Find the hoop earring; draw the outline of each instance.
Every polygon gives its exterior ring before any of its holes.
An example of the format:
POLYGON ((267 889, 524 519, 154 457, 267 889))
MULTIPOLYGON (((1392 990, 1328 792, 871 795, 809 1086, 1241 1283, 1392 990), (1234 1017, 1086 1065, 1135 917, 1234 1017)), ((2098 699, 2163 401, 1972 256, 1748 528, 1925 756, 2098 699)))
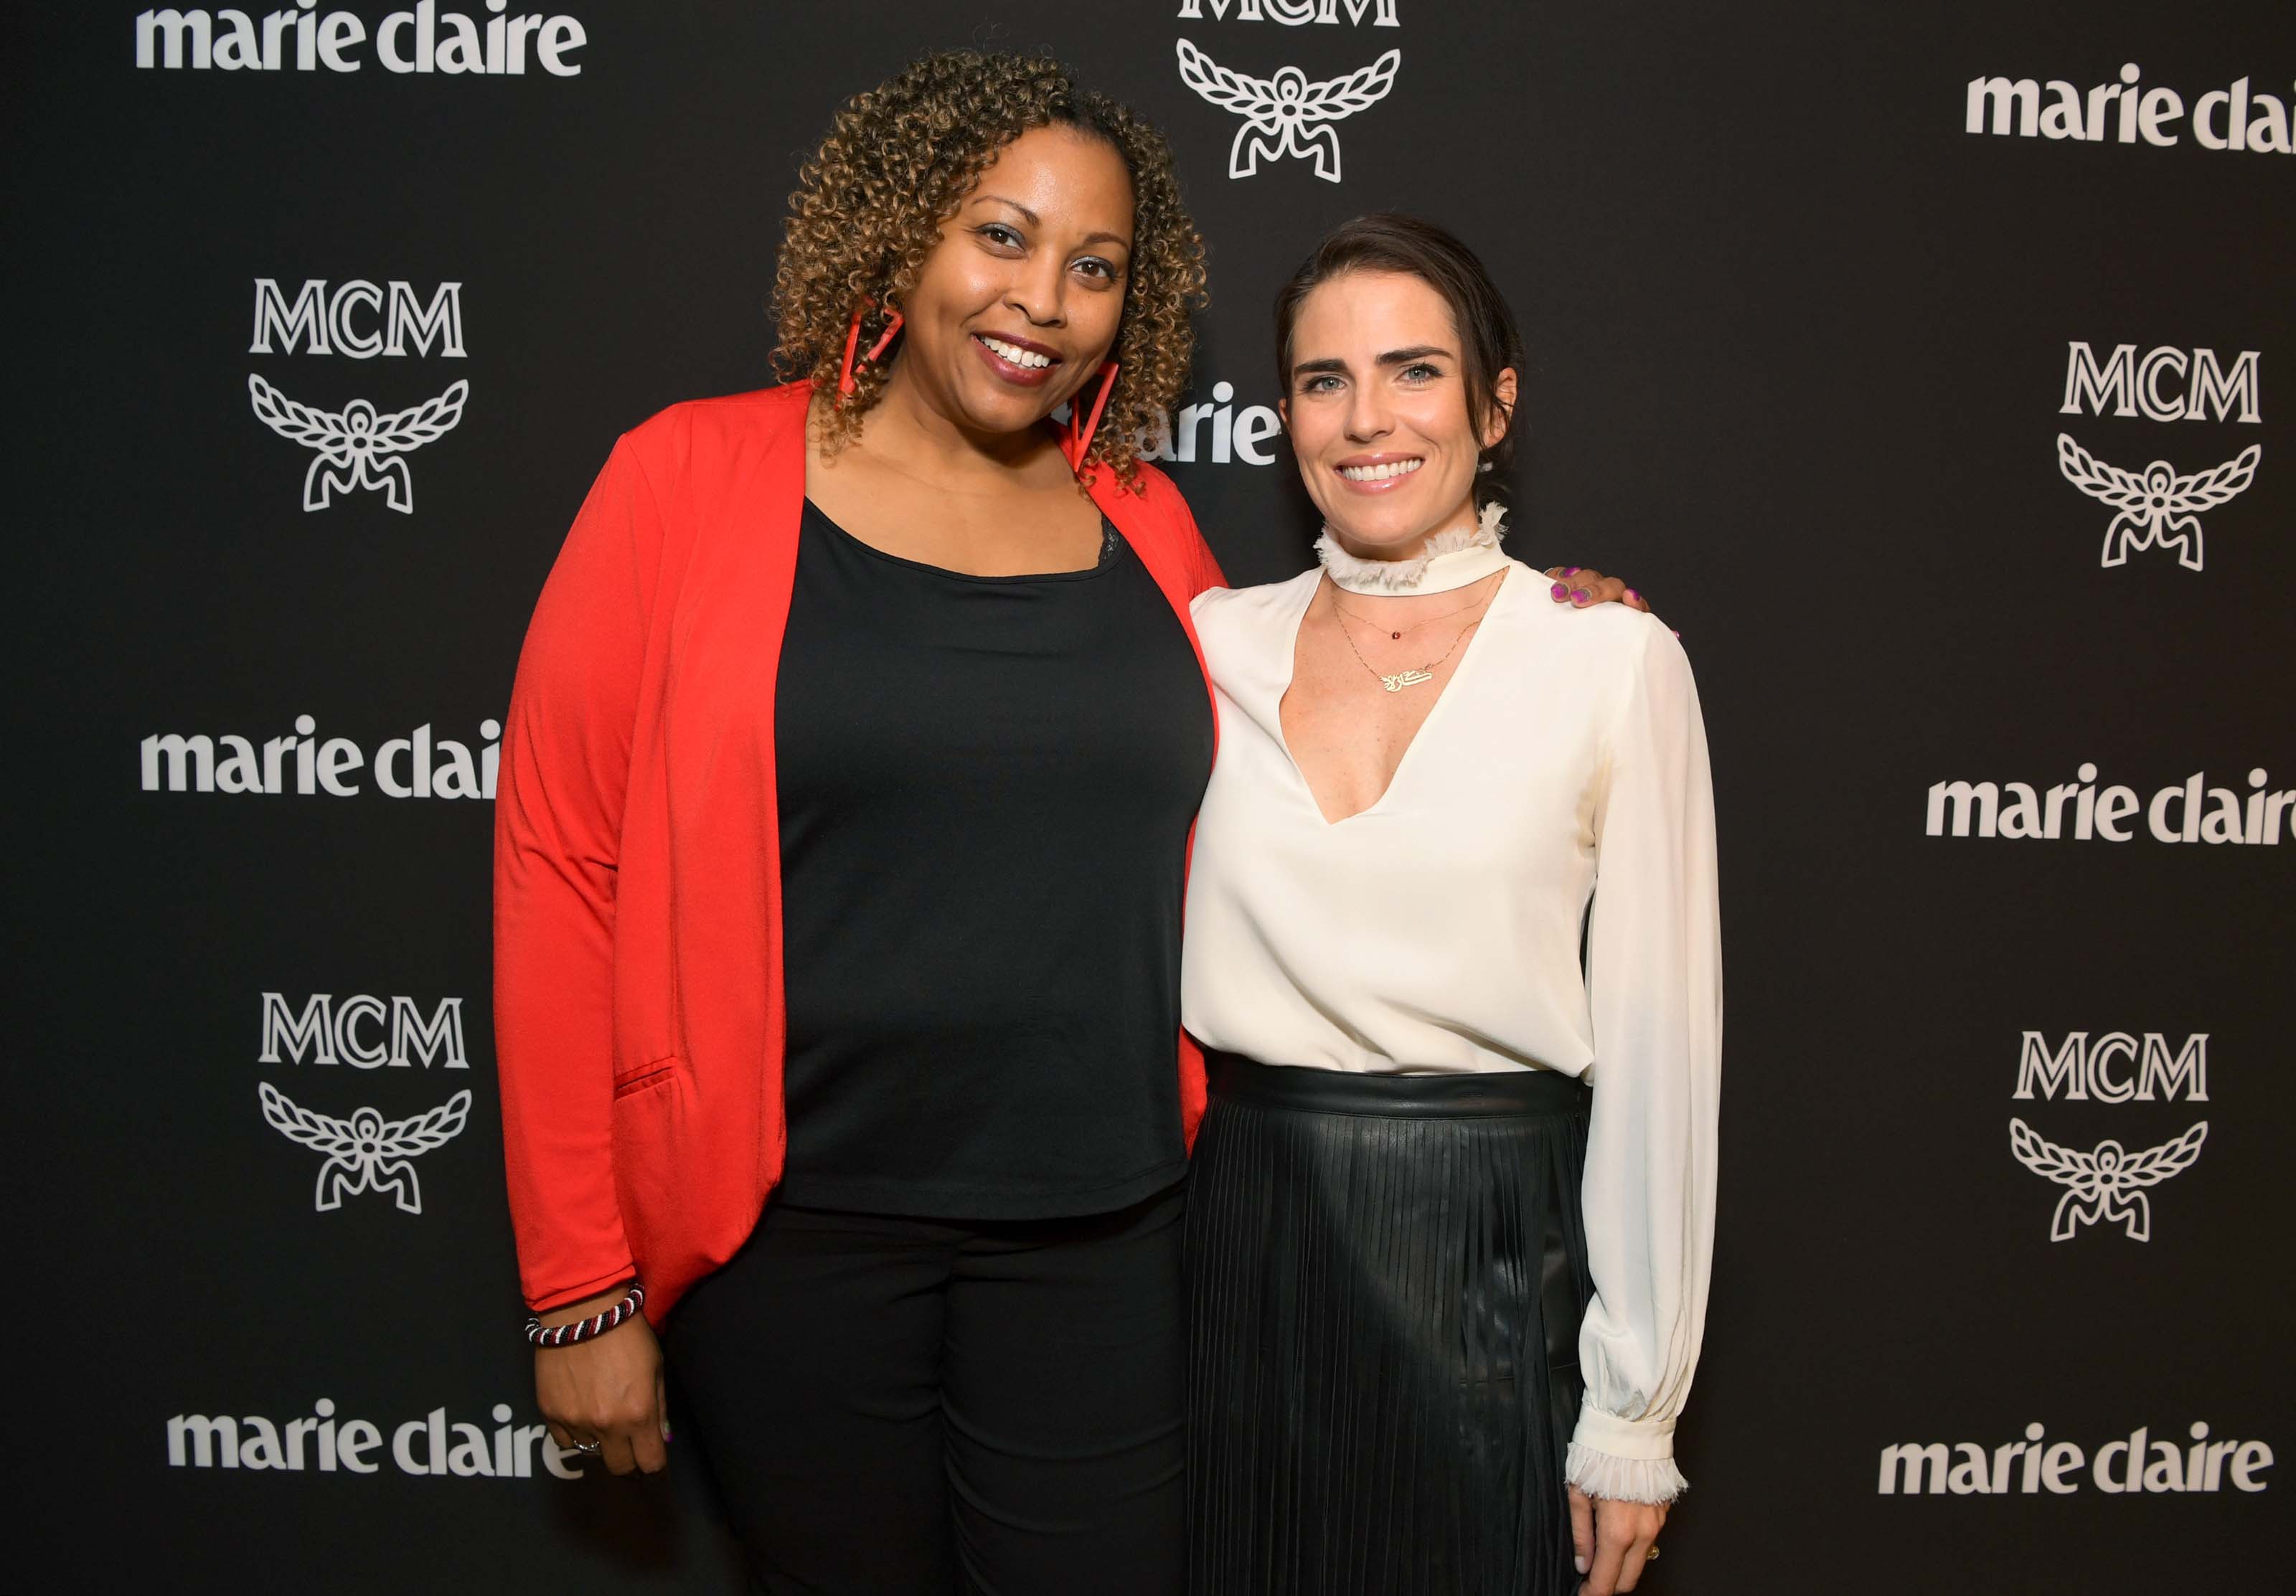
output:
MULTIPOLYGON (((855 374, 856 353, 863 316, 868 309, 874 307, 874 301, 865 298, 855 312, 849 330, 838 385, 840 398, 852 395, 857 386, 855 374)), ((876 363, 903 325, 905 319, 901 312, 895 309, 879 338, 863 358, 867 363, 876 363)))
POLYGON ((1117 361, 1104 361, 1098 371, 1103 381, 1087 418, 1079 428, 1079 420, 1086 415, 1079 397, 1072 401, 1066 438, 1061 446, 1073 471, 1080 471, 1120 368, 1117 361))

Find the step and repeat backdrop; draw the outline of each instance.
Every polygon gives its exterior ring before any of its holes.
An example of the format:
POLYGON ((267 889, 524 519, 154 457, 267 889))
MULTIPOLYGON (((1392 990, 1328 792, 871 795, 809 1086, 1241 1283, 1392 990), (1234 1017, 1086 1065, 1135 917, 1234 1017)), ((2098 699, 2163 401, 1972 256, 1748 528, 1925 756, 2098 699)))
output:
POLYGON ((698 1477, 617 1482, 547 1444, 535 1410, 504 1199, 488 994, 488 851, 501 723, 523 626, 566 527, 615 437, 667 403, 768 382, 767 285, 794 171, 840 102, 931 47, 1049 48, 1168 132, 1211 255, 1193 386, 1163 453, 1235 582, 1301 569, 1314 527, 1275 416, 1268 302, 1321 230, 1374 208, 1421 211, 1466 236, 1509 289, 1530 347, 1512 550, 1627 574, 1684 633, 1708 709, 1722 822, 1730 1007, 1720 1234, 1708 1349, 1681 1440, 1691 1480, 1651 1592, 2122 1592, 2233 1588, 2281 1551, 2295 1438, 2288 882, 2296 879, 2296 547, 2295 26, 2284 4, 1505 4, 1450 0, 848 0, 841 4, 272 0, 272 8, 12 7, 4 29, 12 341, 30 357, 8 386, 13 591, 14 1150, 17 1566, 38 1591, 734 1592, 741 1584, 698 1477))

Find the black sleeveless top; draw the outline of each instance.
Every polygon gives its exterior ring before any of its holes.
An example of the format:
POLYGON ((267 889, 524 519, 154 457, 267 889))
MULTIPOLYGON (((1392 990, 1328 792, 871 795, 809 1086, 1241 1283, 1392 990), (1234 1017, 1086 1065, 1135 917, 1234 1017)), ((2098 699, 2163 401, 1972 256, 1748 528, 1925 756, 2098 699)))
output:
POLYGON ((1214 724, 1203 678, 1179 619, 1128 544, 1104 522, 1102 560, 1090 570, 1013 577, 976 577, 890 556, 852 537, 807 502, 775 704, 788 1028, 784 1084, 790 1132, 782 1199, 806 1206, 946 1217, 1016 1219, 1107 1212, 1164 1189, 1185 1173, 1177 1090, 1179 942, 1186 837, 1210 775, 1214 724))

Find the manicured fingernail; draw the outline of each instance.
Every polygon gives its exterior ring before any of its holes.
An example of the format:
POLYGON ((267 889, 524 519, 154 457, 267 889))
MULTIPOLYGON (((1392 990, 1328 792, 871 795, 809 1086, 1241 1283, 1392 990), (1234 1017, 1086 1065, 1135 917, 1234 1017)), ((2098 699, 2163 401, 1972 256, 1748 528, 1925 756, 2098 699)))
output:
POLYGON ((1583 568, 1576 567, 1567 567, 1562 573, 1564 577, 1575 576, 1583 568))
POLYGON ((1574 1568, 1578 1573, 1583 1576, 1587 1572, 1588 1565, 1587 1559, 1583 1557, 1574 1556, 1573 1561, 1574 1568))
POLYGON ((1628 599, 1640 600, 1641 596, 1637 591, 1630 587, 1625 590, 1626 595, 1628 599))
POLYGON ((1678 640, 1682 634, 1677 630, 1672 630, 1672 635, 1678 640))
POLYGON ((1591 593, 1589 590, 1584 588, 1575 589, 1572 594, 1573 599, 1578 602, 1583 604, 1591 599, 1591 593))
POLYGON ((1557 602, 1564 601, 1570 594, 1570 591, 1566 585, 1561 582, 1556 582, 1551 589, 1552 597, 1557 602))

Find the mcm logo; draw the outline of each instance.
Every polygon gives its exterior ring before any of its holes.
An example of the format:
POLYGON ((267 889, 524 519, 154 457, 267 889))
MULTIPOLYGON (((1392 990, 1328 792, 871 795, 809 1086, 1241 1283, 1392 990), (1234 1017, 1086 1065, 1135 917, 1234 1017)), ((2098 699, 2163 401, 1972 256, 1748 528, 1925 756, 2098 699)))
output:
POLYGON ((288 398, 258 374, 250 374, 249 388, 254 413, 277 434, 316 451, 304 482, 303 508, 307 512, 328 508, 332 493, 381 490, 390 509, 410 515, 413 512, 411 475, 402 456, 444 435, 459 422, 469 390, 468 381, 457 381, 439 397, 403 411, 381 415, 366 399, 354 399, 339 413, 323 412, 288 398))
POLYGON ((318 1114, 295 1105, 267 1083, 260 1083, 258 1093, 264 1119, 288 1139, 326 1156, 317 1177, 314 1207, 321 1213, 339 1208, 344 1195, 390 1191, 401 1211, 418 1215, 422 1211, 419 1183, 410 1159, 446 1143, 464 1128, 472 1097, 469 1090, 459 1091, 440 1107, 406 1119, 387 1122, 372 1108, 359 1108, 347 1119, 318 1114))
POLYGON ((2204 1120, 2172 1141, 2133 1156, 2110 1138, 2086 1154, 2050 1142, 2031 1131, 2020 1118, 2010 1121, 2010 1146, 2016 1159, 2034 1173, 2067 1188, 2054 1211, 2050 1240, 2059 1241, 2073 1239, 2081 1224, 2121 1224, 2129 1240, 2149 1241, 2151 1210, 2144 1188, 2156 1185, 2191 1166, 2197 1159, 2208 1126, 2204 1120))
POLYGON ((2196 572, 2203 568, 2202 530, 2196 512, 2223 504, 2251 486, 2260 457, 2260 446, 2251 445, 2234 460, 2205 471, 2179 476, 2166 461, 2154 460, 2140 473, 2103 463, 2066 434, 2059 433, 2056 442, 2061 472, 2076 487, 2117 510, 2103 539, 2101 564, 2107 569, 2125 563, 2129 550, 2157 546, 2176 549, 2181 564, 2196 572))
MULTIPOLYGON (((1360 25, 1367 13, 1372 15, 1374 27, 1399 27, 1397 0, 1209 0, 1214 18, 1225 20, 1231 4, 1235 7, 1237 22, 1267 20, 1292 28, 1313 23, 1339 25, 1341 5, 1344 4, 1349 25, 1360 25)), ((1180 20, 1202 20, 1204 0, 1182 0, 1177 15, 1180 20)))
POLYGON ((1391 89, 1400 64, 1400 50, 1390 49, 1369 66, 1342 77, 1310 84, 1299 68, 1285 66, 1269 78, 1255 78, 1218 65, 1185 38, 1177 41, 1178 71, 1183 82, 1207 102, 1245 119, 1231 148, 1230 178, 1253 176, 1262 158, 1274 162, 1287 157, 1312 158, 1316 176, 1333 184, 1341 181, 1341 155, 1334 123, 1379 102, 1391 89))

